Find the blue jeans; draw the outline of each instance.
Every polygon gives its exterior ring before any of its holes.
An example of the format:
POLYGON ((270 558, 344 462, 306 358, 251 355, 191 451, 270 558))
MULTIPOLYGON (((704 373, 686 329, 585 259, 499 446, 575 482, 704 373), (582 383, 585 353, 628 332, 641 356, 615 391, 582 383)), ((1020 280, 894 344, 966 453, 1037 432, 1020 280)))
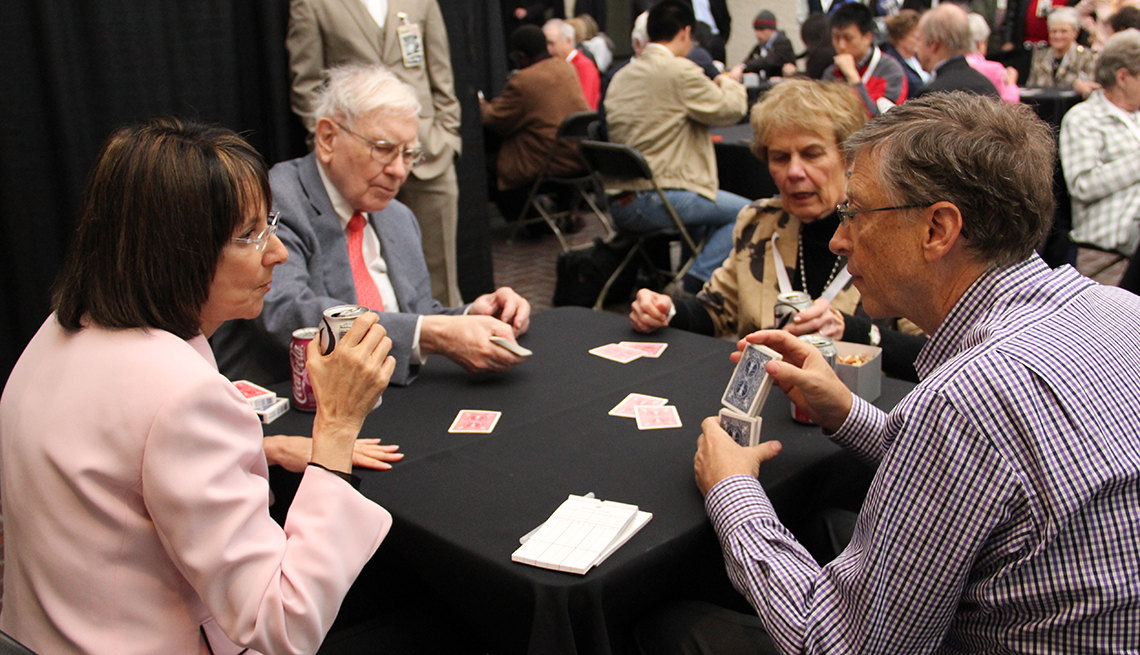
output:
MULTIPOLYGON (((752 201, 738 195, 718 190, 716 203, 692 191, 671 189, 664 190, 664 194, 682 221, 698 241, 704 230, 713 230, 704 249, 694 262, 688 273, 702 281, 708 281, 713 273, 731 253, 733 246, 732 234, 737 214, 752 201)), ((610 204, 611 215, 616 225, 627 232, 640 233, 673 227, 673 222, 656 191, 637 192, 633 199, 626 204, 615 202, 610 204)))

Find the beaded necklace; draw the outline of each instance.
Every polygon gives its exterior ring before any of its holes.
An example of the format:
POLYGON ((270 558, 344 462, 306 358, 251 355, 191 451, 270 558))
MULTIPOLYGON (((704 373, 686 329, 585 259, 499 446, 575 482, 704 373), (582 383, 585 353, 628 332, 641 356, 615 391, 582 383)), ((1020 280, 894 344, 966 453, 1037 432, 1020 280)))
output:
MULTIPOLYGON (((806 268, 804 255, 802 229, 798 237, 798 259, 802 290, 810 295, 808 288, 805 272, 806 268)), ((829 287, 836 277, 841 267, 841 257, 836 255, 835 262, 829 276, 822 288, 824 291, 829 287)))

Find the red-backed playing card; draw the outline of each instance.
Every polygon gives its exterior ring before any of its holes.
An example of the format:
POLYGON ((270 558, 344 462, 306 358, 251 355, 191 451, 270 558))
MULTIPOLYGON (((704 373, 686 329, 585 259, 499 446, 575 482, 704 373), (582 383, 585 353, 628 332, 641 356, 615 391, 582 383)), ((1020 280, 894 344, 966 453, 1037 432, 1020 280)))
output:
POLYGON ((635 408, 639 406, 658 406, 667 405, 668 399, 635 393, 630 393, 616 406, 608 412, 608 415, 631 418, 635 418, 635 408))
POLYGON ((501 416, 501 412, 495 411, 471 410, 460 410, 448 431, 452 433, 491 433, 501 416))
POLYGON ((676 406, 635 406, 635 416, 639 430, 644 430, 670 428, 678 428, 682 425, 676 406))

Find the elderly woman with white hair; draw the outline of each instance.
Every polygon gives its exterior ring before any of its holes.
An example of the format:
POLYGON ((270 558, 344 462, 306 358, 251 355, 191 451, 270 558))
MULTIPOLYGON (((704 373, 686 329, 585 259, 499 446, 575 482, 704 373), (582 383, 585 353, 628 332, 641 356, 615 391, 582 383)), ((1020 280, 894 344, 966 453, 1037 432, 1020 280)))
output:
POLYGON ((1047 21, 1049 41, 1047 46, 1040 46, 1034 52, 1026 86, 1031 88, 1052 87, 1075 90, 1087 97, 1092 90, 1099 87, 1093 82, 1095 62, 1095 55, 1091 50, 1075 42, 1080 29, 1080 16, 1072 7, 1061 7, 1049 14, 1047 21))

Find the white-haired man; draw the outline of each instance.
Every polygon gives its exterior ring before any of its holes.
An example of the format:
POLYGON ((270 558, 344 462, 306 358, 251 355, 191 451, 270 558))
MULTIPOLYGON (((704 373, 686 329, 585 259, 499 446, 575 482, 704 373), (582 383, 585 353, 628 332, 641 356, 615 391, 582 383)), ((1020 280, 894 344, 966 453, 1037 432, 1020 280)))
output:
POLYGON ((1129 29, 1109 37, 1099 56, 1095 70, 1095 80, 1104 89, 1093 92, 1089 99, 1070 110, 1063 118, 1060 135, 1060 155, 1067 186, 1072 199, 1073 222, 1072 239, 1077 242, 1092 244, 1129 255, 1135 252, 1140 241, 1140 125, 1136 122, 1140 105, 1140 31, 1129 29))
POLYGON ((392 344, 397 366, 391 382, 405 385, 413 380, 426 356, 438 352, 472 371, 505 371, 523 360, 489 341, 492 335, 512 341, 529 327, 530 303, 505 286, 462 307, 446 308, 432 298, 428 272, 420 247, 419 225, 407 207, 394 199, 408 175, 422 157, 417 134, 419 104, 412 89, 381 66, 357 67, 334 68, 316 106, 315 151, 307 156, 277 164, 269 171, 275 210, 281 212, 278 235, 289 252, 289 260, 278 268, 258 319, 227 324, 217 331, 212 343, 221 371, 229 377, 271 383, 289 378, 287 349, 295 329, 318 325, 324 309, 341 304, 359 304, 378 312, 392 344))
POLYGON ((597 110, 600 95, 600 75, 597 67, 594 62, 575 47, 575 32, 572 25, 562 19, 551 19, 542 28, 547 44, 547 49, 551 56, 565 60, 573 65, 577 73, 580 85, 590 110, 597 110))

